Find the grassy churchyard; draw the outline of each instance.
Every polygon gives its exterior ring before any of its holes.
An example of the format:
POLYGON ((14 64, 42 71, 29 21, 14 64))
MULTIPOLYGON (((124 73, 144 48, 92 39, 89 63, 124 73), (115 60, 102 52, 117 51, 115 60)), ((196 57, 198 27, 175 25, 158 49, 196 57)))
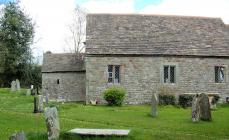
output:
MULTIPOLYGON (((82 139, 93 140, 104 139, 121 140, 119 139, 128 140, 134 140, 171 139, 183 139, 187 140, 195 139, 199 140, 212 139, 229 139, 229 105, 220 105, 216 111, 212 111, 213 122, 205 122, 201 121, 197 123, 192 123, 191 118, 191 109, 184 109, 171 106, 159 106, 159 116, 153 119, 149 114, 151 109, 150 105, 129 106, 116 107, 102 106, 93 106, 74 103, 66 103, 64 104, 51 104, 57 106, 59 112, 61 132, 61 140, 71 139, 74 140, 82 139), (70 135, 64 132, 74 128, 103 128, 126 129, 131 129, 131 134, 127 137, 83 137, 70 135)), ((0 89, 0 140, 7 140, 12 133, 22 130, 26 133, 29 140, 47 140, 46 131, 43 113, 33 114, 33 96, 25 96, 26 91, 22 89, 21 92, 11 93, 9 89, 0 89)))

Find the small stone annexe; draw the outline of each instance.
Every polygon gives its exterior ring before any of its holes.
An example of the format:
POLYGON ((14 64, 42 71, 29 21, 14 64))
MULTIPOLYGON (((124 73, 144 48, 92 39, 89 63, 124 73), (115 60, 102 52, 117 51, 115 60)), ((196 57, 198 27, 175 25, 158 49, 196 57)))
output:
POLYGON ((65 101, 86 101, 88 104, 90 100, 97 100, 101 103, 104 103, 102 92, 110 86, 121 86, 125 88, 128 94, 125 99, 125 103, 130 104, 142 104, 149 103, 153 93, 159 93, 162 88, 166 89, 173 90, 175 95, 186 93, 198 93, 202 92, 211 93, 219 93, 224 102, 229 95, 229 26, 224 24, 222 20, 218 18, 175 16, 149 15, 125 14, 127 15, 101 14, 89 14, 87 17, 86 42, 86 50, 85 54, 81 54, 80 59, 76 59, 75 54, 58 54, 46 53, 44 56, 42 71, 42 86, 43 94, 47 95, 50 100, 65 101))

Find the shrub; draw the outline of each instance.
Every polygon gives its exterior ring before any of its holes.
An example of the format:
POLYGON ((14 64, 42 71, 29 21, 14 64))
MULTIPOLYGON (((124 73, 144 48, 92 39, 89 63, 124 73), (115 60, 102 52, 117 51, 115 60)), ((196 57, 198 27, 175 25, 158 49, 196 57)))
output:
MULTIPOLYGON (((183 95, 179 95, 179 98, 178 103, 181 107, 186 108, 187 107, 191 107, 192 105, 192 101, 195 95, 191 94, 193 95, 185 94, 181 94, 183 95)), ((220 95, 214 95, 212 100, 211 104, 216 104, 218 101, 220 97, 218 96, 220 95)))
POLYGON ((220 96, 218 95, 214 95, 211 103, 214 104, 216 104, 219 100, 220 96))
POLYGON ((167 94, 162 95, 164 94, 159 94, 159 104, 162 105, 175 105, 176 104, 176 100, 174 95, 168 95, 170 94, 165 95, 167 94))
POLYGON ((192 106, 192 102, 193 98, 195 95, 187 94, 183 94, 179 95, 178 103, 181 107, 186 108, 187 107, 191 107, 192 106))
POLYGON ((159 104, 162 105, 174 105, 176 104, 175 91, 174 89, 166 86, 161 86, 159 89, 159 104))
POLYGON ((107 101, 108 105, 113 106, 121 106, 125 97, 126 91, 124 88, 118 87, 111 87, 107 89, 103 92, 103 96, 106 101, 107 101))

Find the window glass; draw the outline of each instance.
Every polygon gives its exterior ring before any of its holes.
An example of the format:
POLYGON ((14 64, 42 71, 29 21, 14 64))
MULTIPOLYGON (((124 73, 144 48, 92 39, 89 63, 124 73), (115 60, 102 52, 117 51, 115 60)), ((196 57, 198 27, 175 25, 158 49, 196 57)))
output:
POLYGON ((164 66, 164 83, 168 83, 169 82, 169 78, 168 73, 169 75, 169 66, 164 66))
POLYGON ((175 83, 176 77, 175 66, 164 66, 164 83, 175 83))
POLYGON ((170 83, 175 83, 175 67, 174 66, 170 66, 170 83))
POLYGON ((118 65, 108 65, 108 83, 120 83, 120 66, 118 65))
POLYGON ((120 83, 120 66, 115 66, 115 79, 114 83, 120 83))
POLYGON ((221 83, 225 82, 225 68, 221 66, 215 66, 215 82, 217 83, 221 83))

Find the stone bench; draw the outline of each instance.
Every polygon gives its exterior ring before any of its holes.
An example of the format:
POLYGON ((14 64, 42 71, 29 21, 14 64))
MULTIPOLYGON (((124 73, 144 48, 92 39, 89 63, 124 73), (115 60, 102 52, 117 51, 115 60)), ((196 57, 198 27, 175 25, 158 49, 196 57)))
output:
POLYGON ((88 135, 103 136, 127 136, 129 134, 130 130, 113 129, 88 129, 77 128, 73 129, 67 132, 74 134, 83 135, 88 135))

